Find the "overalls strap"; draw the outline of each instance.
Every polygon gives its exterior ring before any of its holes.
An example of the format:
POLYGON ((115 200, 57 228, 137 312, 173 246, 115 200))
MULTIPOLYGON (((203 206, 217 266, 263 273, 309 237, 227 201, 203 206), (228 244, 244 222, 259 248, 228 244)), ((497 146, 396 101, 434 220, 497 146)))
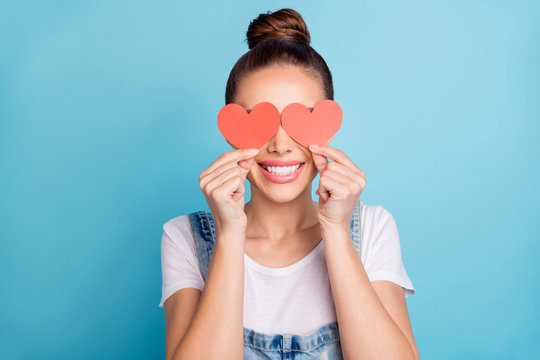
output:
MULTIPOLYGON (((214 220, 211 212, 203 211, 196 211, 188 214, 189 221, 195 244, 199 265, 203 279, 206 281, 208 270, 216 239, 216 232, 214 220)), ((362 233, 361 224, 361 207, 362 203, 360 199, 356 203, 350 218, 350 235, 359 257, 361 253, 361 245, 360 247, 362 233)))

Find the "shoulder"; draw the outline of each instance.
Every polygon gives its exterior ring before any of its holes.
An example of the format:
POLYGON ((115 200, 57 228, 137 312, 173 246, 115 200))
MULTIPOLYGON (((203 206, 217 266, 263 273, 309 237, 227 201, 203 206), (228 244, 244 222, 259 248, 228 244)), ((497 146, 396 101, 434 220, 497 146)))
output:
POLYGON ((170 219, 163 224, 163 232, 170 236, 177 237, 178 235, 182 235, 185 231, 189 229, 189 219, 188 214, 183 214, 185 215, 180 215, 170 219))
POLYGON ((363 234, 362 239, 362 259, 365 269, 370 281, 385 280, 393 282, 401 286, 405 289, 405 296, 408 297, 416 292, 406 270, 402 259, 400 238, 396 222, 390 211, 381 205, 365 205, 362 209, 362 230, 363 234))
POLYGON ((364 255, 365 257, 369 256, 372 251, 376 249, 386 248, 386 250, 398 251, 400 247, 398 229, 393 215, 388 209, 381 205, 370 205, 362 203, 361 206, 361 226, 362 238, 361 245, 364 250, 364 255))
POLYGON ((384 227, 390 225, 388 224, 396 221, 390 211, 381 205, 371 205, 360 202, 361 210, 361 220, 363 227, 368 228, 371 230, 378 230, 384 227))
POLYGON ((161 241, 161 252, 163 260, 167 258, 171 261, 178 261, 180 256, 186 259, 194 265, 196 264, 197 255, 196 254, 197 250, 189 216, 191 214, 183 214, 170 219, 163 224, 163 233, 161 241))
POLYGON ((170 219, 162 225, 163 231, 162 241, 161 242, 162 250, 167 248, 174 247, 180 250, 186 250, 190 251, 194 245, 193 234, 191 228, 189 216, 191 214, 183 214, 170 219))
POLYGON ((194 242, 194 237, 193 232, 198 227, 192 228, 193 224, 192 218, 197 215, 199 216, 204 215, 203 217, 208 217, 210 221, 212 220, 211 213, 204 210, 200 210, 185 214, 174 217, 167 221, 163 225, 163 236, 172 240, 177 243, 179 242, 183 243, 187 242, 193 244, 194 242))

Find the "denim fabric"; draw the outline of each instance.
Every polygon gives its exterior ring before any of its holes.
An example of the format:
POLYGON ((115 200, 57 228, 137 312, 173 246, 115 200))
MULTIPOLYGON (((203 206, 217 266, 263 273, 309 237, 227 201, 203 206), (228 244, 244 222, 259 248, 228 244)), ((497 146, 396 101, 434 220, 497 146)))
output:
MULTIPOLYGON (((338 326, 337 321, 323 325, 308 335, 288 334, 264 334, 244 327, 244 360, 265 359, 271 360, 286 359, 306 360, 310 359, 337 360, 343 359, 340 343, 338 326)), ((204 280, 206 279, 216 237, 214 220, 210 212, 199 211, 188 214, 189 219, 195 242, 200 269, 204 280)), ((358 200, 354 208, 350 221, 350 228, 351 240, 360 256, 361 224, 361 200, 358 200)))

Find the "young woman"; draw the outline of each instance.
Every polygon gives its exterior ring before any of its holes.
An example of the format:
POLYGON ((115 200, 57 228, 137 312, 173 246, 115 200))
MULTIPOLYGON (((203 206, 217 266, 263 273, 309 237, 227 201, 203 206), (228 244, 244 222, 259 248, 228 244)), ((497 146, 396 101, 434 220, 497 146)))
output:
MULTIPOLYGON (((359 197, 366 184, 365 174, 341 151, 327 144, 305 147, 291 138, 280 125, 274 137, 258 150, 238 149, 224 153, 199 175, 199 183, 211 212, 201 211, 176 217, 165 223, 161 246, 162 256, 163 292, 160 305, 165 309, 166 359, 358 359, 419 359, 410 323, 405 299, 415 291, 403 265, 397 228, 393 216, 383 206, 363 204, 359 197), (317 203, 312 200, 312 180, 320 173, 317 203), (245 178, 251 185, 251 200, 245 204, 245 178)), ((298 102, 311 109, 325 99, 333 100, 332 76, 324 60, 310 45, 310 35, 300 14, 291 9, 282 9, 273 13, 262 14, 250 23, 247 38, 250 50, 240 58, 231 71, 226 88, 226 104, 237 103, 249 111, 261 102, 270 102, 281 112, 289 103, 298 102)))

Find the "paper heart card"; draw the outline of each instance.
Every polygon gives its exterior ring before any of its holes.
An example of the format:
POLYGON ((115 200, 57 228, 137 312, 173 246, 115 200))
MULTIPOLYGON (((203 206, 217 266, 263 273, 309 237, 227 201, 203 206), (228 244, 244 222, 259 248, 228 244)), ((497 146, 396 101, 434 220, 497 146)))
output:
POLYGON ((249 113, 239 104, 231 103, 224 106, 219 112, 217 118, 218 128, 225 139, 238 148, 260 148, 274 137, 281 125, 290 137, 302 146, 307 147, 312 144, 319 144, 327 142, 335 135, 341 126, 343 114, 341 108, 337 102, 328 99, 320 102, 310 111, 305 105, 296 102, 287 105, 280 114, 277 108, 270 102, 257 103, 249 113))

